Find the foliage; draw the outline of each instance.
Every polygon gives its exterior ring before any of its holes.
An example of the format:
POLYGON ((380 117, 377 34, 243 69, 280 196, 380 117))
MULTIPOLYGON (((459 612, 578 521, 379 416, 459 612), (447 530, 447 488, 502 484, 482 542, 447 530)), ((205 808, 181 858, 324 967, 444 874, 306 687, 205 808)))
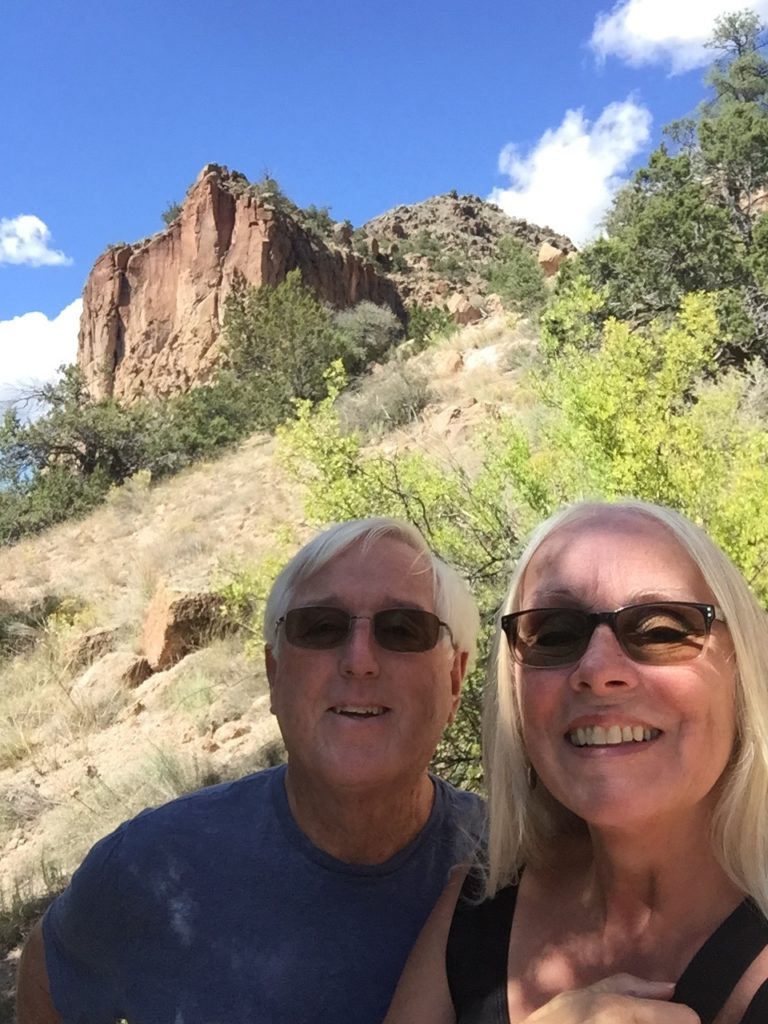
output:
POLYGON ((490 290, 498 294, 508 308, 512 308, 525 315, 535 314, 542 308, 546 300, 547 292, 543 273, 532 253, 522 241, 508 235, 501 239, 497 248, 496 258, 490 263, 485 272, 488 280, 490 290))
POLYGON ((436 337, 450 333, 457 328, 451 315, 447 310, 437 307, 428 307, 415 304, 408 311, 408 335, 414 341, 416 350, 420 351, 429 345, 436 337))
POLYGON ((339 398, 338 408, 344 428, 349 431, 357 431, 369 436, 379 435, 413 421, 432 400, 433 394, 426 375, 418 368, 403 362, 393 360, 380 367, 372 374, 360 380, 357 386, 346 390, 339 398))
MULTIPOLYGON (((734 372, 718 385, 709 376, 717 354, 718 325, 713 298, 695 294, 685 298, 673 323, 656 322, 642 329, 614 320, 606 321, 596 351, 584 351, 576 344, 560 345, 533 382, 543 405, 539 419, 524 425, 514 420, 499 421, 479 440, 481 467, 472 479, 460 467, 436 464, 418 452, 392 455, 364 451, 359 438, 345 433, 334 402, 345 381, 338 363, 329 378, 329 395, 314 406, 309 401, 298 403, 296 419, 278 432, 282 462, 308 486, 307 517, 317 524, 349 517, 383 514, 401 515, 417 524, 431 545, 469 580, 485 618, 480 664, 487 658, 491 619, 506 585, 509 565, 519 551, 521 536, 563 503, 585 497, 617 498, 627 494, 675 507, 706 527, 743 570, 763 602, 768 602, 768 522, 761 510, 768 484, 768 428, 744 407, 752 379, 734 372)), ((462 711, 438 753, 437 763, 456 781, 478 785, 477 730, 481 675, 477 670, 468 681, 462 711)), ((587 322, 595 298, 588 296, 582 319, 587 322)))
POLYGON ((335 325, 346 339, 350 354, 354 354, 356 364, 361 367, 372 361, 379 361, 403 339, 404 330, 402 324, 389 307, 377 305, 369 301, 363 301, 351 308, 337 312, 334 317, 335 325))
POLYGON ((317 399, 324 394, 324 371, 334 359, 341 358, 349 369, 358 369, 364 356, 336 326, 332 313, 319 303, 311 290, 302 283, 300 271, 289 272, 283 282, 273 288, 248 287, 242 280, 236 283, 226 300, 224 324, 225 339, 224 366, 220 379, 231 382, 252 411, 253 425, 260 428, 272 429, 290 413, 294 399, 317 399))
POLYGON ((570 346, 582 350, 591 350, 599 347, 602 335, 603 312, 607 296, 607 287, 596 290, 589 275, 582 270, 574 271, 569 263, 560 273, 559 287, 540 318, 541 332, 541 343, 544 353, 551 357, 570 346))
POLYGON ((278 533, 270 554, 257 563, 238 564, 223 572, 215 587, 215 593, 220 597, 224 614, 237 631, 246 634, 245 651, 251 657, 262 658, 263 648, 261 622, 271 586, 276 576, 290 556, 295 540, 287 529, 278 533))
POLYGON ((322 207, 318 207, 314 205, 309 205, 301 210, 301 218, 305 226, 322 240, 332 239, 335 223, 330 214, 330 208, 326 206, 322 207))
POLYGON ((417 234, 410 236, 402 241, 401 246, 402 253, 410 252, 421 256, 425 256, 433 260, 437 259, 444 254, 444 246, 439 239, 426 228, 422 228, 417 234))
POLYGON ((176 221, 182 212, 182 205, 177 202, 170 201, 161 215, 165 226, 168 227, 176 221))
MULTIPOLYGON (((766 289, 766 244, 768 233, 759 207, 768 182, 768 62, 761 52, 764 40, 758 17, 746 11, 717 18, 710 46, 717 55, 707 79, 712 93, 694 117, 685 118, 668 126, 669 144, 662 144, 651 156, 647 164, 617 196, 604 224, 607 235, 586 248, 578 259, 576 272, 586 278, 593 291, 604 298, 598 319, 614 316, 642 324, 662 315, 671 319, 685 294, 695 291, 713 292, 721 327, 721 345, 717 362, 742 365, 755 354, 768 361, 768 293, 766 289)), ((569 285, 566 273, 557 291, 569 285)))

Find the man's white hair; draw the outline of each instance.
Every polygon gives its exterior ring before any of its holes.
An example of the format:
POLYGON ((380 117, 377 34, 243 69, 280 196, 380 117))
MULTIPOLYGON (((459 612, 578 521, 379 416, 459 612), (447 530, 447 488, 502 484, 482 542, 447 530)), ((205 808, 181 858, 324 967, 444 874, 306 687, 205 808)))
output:
POLYGON ((342 553, 359 544, 364 549, 372 548, 380 539, 391 538, 399 541, 414 551, 413 573, 426 572, 432 576, 434 611, 450 628, 456 648, 468 654, 470 666, 474 659, 480 622, 478 609, 467 584, 455 570, 432 552, 419 530, 407 521, 386 517, 363 518, 334 524, 316 536, 298 551, 274 580, 265 608, 263 631, 266 645, 273 649, 277 643, 277 622, 289 608, 302 584, 342 553))

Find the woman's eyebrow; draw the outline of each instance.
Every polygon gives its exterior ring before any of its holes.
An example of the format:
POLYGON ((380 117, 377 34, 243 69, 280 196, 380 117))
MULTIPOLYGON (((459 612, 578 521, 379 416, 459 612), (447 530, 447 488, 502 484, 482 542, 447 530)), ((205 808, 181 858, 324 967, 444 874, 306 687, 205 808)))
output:
MULTIPOLYGON (((675 600, 683 600, 694 601, 700 599, 687 587, 672 586, 661 589, 646 589, 629 592, 617 607, 660 601, 675 600)), ((526 601, 526 607, 546 607, 545 601, 555 607, 558 602, 562 602, 566 606, 586 607, 592 604, 583 591, 579 592, 566 588, 536 590, 526 601)))

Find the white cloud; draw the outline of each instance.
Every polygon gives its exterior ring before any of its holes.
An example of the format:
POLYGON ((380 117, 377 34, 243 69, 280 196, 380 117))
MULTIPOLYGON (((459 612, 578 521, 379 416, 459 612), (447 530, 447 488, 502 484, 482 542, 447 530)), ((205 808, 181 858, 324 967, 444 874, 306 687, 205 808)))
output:
POLYGON ((46 265, 69 265, 73 261, 62 252, 50 248, 51 234, 45 223, 36 216, 28 215, 21 215, 14 218, 0 218, 0 264, 24 264, 36 267, 46 265))
POLYGON ((559 128, 547 130, 530 152, 523 156, 513 143, 505 147, 499 156, 499 171, 510 176, 511 188, 495 188, 488 198, 510 215, 523 218, 567 235, 580 245, 592 237, 614 194, 623 182, 622 174, 632 159, 649 139, 651 116, 646 108, 630 99, 608 105, 592 125, 580 110, 568 110, 559 128))
POLYGON ((659 62, 670 62, 672 73, 680 73, 711 62, 714 54, 703 45, 711 35, 716 17, 749 7, 763 18, 768 18, 768 0, 751 0, 750 4, 742 0, 620 0, 609 13, 602 12, 597 15, 590 43, 598 57, 615 56, 634 66, 659 62))
POLYGON ((53 379, 59 366, 75 361, 82 300, 76 299, 51 320, 40 312, 31 312, 0 323, 0 404, 18 398, 26 389, 39 383, 53 379))

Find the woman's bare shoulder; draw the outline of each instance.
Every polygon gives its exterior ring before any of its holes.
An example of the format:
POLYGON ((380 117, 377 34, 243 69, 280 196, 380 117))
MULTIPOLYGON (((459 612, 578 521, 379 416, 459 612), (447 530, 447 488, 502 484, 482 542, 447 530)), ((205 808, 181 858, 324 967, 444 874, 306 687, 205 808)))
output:
POLYGON ((455 1015, 447 978, 445 965, 447 940, 459 895, 468 870, 466 866, 454 871, 425 925, 409 957, 384 1024, 455 1024, 455 1015))

